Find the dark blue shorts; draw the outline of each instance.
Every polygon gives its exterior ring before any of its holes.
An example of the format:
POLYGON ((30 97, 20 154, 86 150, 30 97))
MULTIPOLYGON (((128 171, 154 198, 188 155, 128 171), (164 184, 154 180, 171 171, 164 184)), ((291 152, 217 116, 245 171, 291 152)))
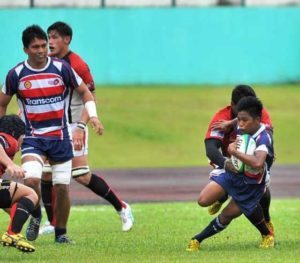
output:
POLYGON ((71 160, 73 157, 73 149, 71 141, 68 139, 61 140, 59 139, 55 139, 33 138, 27 138, 25 137, 21 147, 22 155, 25 154, 33 154, 31 153, 37 154, 42 156, 46 156, 49 161, 58 162, 65 162, 71 160))
POLYGON ((210 179, 214 181, 220 185, 225 191, 227 193, 232 197, 241 210, 246 216, 250 216, 258 204, 263 195, 265 191, 265 184, 246 184, 244 181, 243 175, 238 175, 225 172, 217 176, 211 176, 210 179))

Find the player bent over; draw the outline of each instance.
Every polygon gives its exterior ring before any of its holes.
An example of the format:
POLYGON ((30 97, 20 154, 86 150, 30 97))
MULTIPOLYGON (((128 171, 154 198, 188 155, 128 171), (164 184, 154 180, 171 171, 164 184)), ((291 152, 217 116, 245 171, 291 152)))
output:
POLYGON ((263 213, 262 209, 259 203, 266 189, 266 182, 274 157, 274 153, 272 137, 266 130, 265 126, 261 124, 262 104, 256 97, 246 97, 241 99, 237 106, 238 116, 237 114, 239 128, 238 133, 244 133, 252 135, 256 142, 256 150, 253 156, 238 152, 236 148, 237 141, 229 145, 228 152, 256 171, 250 174, 246 173, 233 174, 232 172, 224 171, 218 175, 211 175, 211 182, 203 188, 198 199, 199 206, 206 207, 212 204, 227 192, 232 198, 229 204, 229 215, 226 215, 226 209, 217 217, 201 232, 192 238, 187 248, 187 251, 196 251, 200 249, 200 245, 202 241, 224 230, 231 221, 233 212, 239 215, 239 209, 258 230, 262 236, 262 240, 260 244, 260 248, 269 248, 274 246, 275 242, 273 232, 268 229, 263 213))
MULTIPOLYGON (((26 172, 24 180, 24 184, 34 189, 40 200, 40 185, 43 163, 48 159, 53 168, 53 180, 57 201, 55 205, 57 220, 55 228, 55 243, 72 243, 67 234, 67 225, 70 209, 69 187, 71 176, 71 161, 73 157, 73 150, 70 127, 67 114, 70 94, 76 90, 82 99, 88 114, 90 123, 98 135, 103 135, 103 126, 97 116, 96 106, 92 95, 82 80, 69 64, 59 59, 48 57, 48 41, 46 33, 37 25, 28 26, 23 32, 22 37, 24 52, 28 55, 28 59, 18 64, 8 72, 0 97, 0 118, 4 115, 13 95, 16 94, 22 117, 25 123, 25 136, 22 145, 22 167, 26 172)), ((38 236, 41 219, 41 208, 38 202, 33 212, 26 233, 27 240, 34 241, 38 236)))
MULTIPOLYGON (((102 197, 112 204, 115 209, 119 214, 121 219, 123 231, 129 231, 132 227, 134 221, 130 206, 119 198, 103 178, 91 173, 88 163, 88 129, 86 125, 88 121, 88 117, 86 113, 81 99, 75 91, 71 95, 70 105, 68 109, 69 119, 71 124, 74 149, 74 157, 72 160, 72 176, 76 181, 89 189, 99 196, 102 197)), ((63 22, 54 22, 47 30, 49 41, 49 47, 51 52, 51 56, 62 59, 71 65, 77 73, 83 80, 89 88, 95 99, 95 87, 92 75, 88 66, 79 55, 70 50, 69 46, 71 42, 73 33, 71 27, 67 24, 63 22)), ((50 233, 53 232, 56 220, 56 215, 52 208, 55 201, 55 196, 52 190, 52 170, 50 165, 45 165, 43 169, 44 170, 41 186, 43 203, 47 214, 48 220, 40 230, 40 234, 50 233)))
MULTIPOLYGON (((0 242, 5 246, 12 246, 23 252, 34 252, 35 249, 20 233, 24 224, 33 210, 37 203, 38 197, 34 190, 20 183, 12 182, 8 180, 0 179, 0 208, 10 208, 10 222, 6 233, 3 234, 0 242)), ((13 178, 18 179, 23 179, 25 175, 24 170, 20 167, 14 164, 12 160, 15 154, 19 149, 21 143, 25 132, 25 126, 22 120, 16 115, 8 115, 10 116, 5 116, 0 119, 0 177, 5 172, 13 178)))

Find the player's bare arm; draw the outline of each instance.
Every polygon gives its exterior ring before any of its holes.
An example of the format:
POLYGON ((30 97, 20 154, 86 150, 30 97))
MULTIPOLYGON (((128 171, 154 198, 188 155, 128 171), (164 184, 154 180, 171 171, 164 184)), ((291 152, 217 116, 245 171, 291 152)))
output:
POLYGON ((12 177, 17 179, 21 179, 24 178, 25 174, 24 170, 13 162, 7 155, 5 151, 2 146, 1 144, 0 147, 0 154, 1 158, 0 159, 0 163, 7 169, 4 171, 12 177))
POLYGON ((7 106, 9 103, 12 97, 12 96, 7 95, 2 92, 0 92, 0 118, 2 118, 6 113, 7 106))
POLYGON ((236 147, 237 141, 235 141, 228 146, 228 150, 229 154, 234 156, 240 160, 247 165, 248 165, 253 168, 260 169, 260 168, 264 168, 265 161, 267 156, 267 152, 265 151, 255 151, 255 154, 253 155, 249 155, 239 152, 236 147))
POLYGON ((213 130, 220 130, 226 133, 227 132, 231 129, 231 128, 236 127, 237 123, 237 119, 236 118, 232 120, 220 120, 213 123, 211 127, 212 127, 213 130))

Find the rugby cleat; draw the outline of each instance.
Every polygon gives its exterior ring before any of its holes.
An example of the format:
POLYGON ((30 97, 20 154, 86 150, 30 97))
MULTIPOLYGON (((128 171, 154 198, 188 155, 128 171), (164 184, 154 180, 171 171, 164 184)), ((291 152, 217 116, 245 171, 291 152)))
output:
POLYGON ((54 233, 55 228, 53 227, 55 226, 51 225, 49 221, 46 221, 43 226, 40 227, 39 231, 39 235, 42 235, 54 233))
POLYGON ((275 234, 275 232, 273 223, 270 221, 268 222, 266 222, 267 227, 269 230, 269 231, 273 233, 274 236, 275 234))
POLYGON ((65 234, 61 235, 60 235, 55 238, 55 243, 64 244, 71 244, 71 245, 75 244, 75 241, 72 240, 65 234))
POLYGON ((218 201, 216 201, 216 202, 212 204, 212 205, 208 207, 208 213, 209 215, 213 215, 217 213, 221 208, 223 204, 222 202, 218 201))
POLYGON ((275 244, 275 239, 273 235, 266 235, 264 236, 263 234, 262 239, 262 240, 259 246, 261 248, 273 248, 275 244))
POLYGON ((196 239, 191 239, 186 249, 186 251, 191 252, 199 251, 200 249, 200 242, 196 239))
POLYGON ((29 223, 26 230, 26 236, 27 240, 32 241, 36 240, 38 236, 39 232, 40 225, 42 217, 36 218, 35 218, 31 216, 29 223))
POLYGON ((123 208, 122 209, 119 213, 122 224, 122 231, 127 232, 125 231, 129 231, 132 227, 134 222, 134 219, 131 208, 127 203, 123 202, 126 206, 127 207, 123 208))
POLYGON ((29 253, 30 252, 34 252, 35 250, 35 248, 20 234, 9 235, 7 232, 3 234, 0 241, 3 246, 9 246, 14 247, 23 252, 29 253))

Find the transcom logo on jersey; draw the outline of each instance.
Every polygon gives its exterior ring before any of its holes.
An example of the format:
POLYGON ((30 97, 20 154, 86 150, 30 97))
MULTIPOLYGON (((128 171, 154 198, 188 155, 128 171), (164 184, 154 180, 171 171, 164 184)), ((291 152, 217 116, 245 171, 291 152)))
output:
POLYGON ((32 86, 31 82, 30 81, 26 81, 24 82, 24 86, 26 89, 30 89, 32 86))

